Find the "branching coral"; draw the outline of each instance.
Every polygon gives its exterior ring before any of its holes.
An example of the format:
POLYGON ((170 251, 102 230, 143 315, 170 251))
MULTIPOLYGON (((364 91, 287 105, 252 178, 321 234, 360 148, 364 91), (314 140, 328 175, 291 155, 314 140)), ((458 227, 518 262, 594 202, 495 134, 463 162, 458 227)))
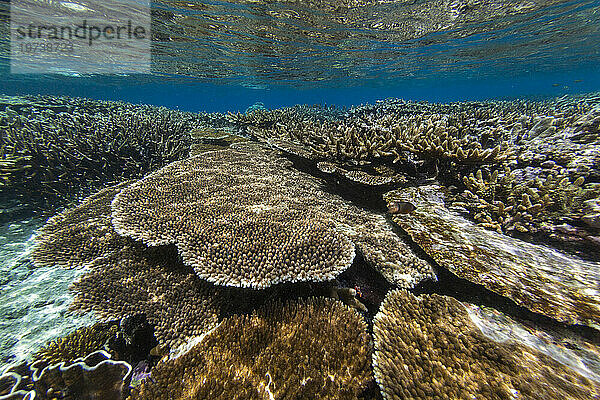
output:
POLYGON ((495 342, 483 335, 470 320, 465 308, 456 299, 435 295, 415 296, 403 290, 394 290, 387 295, 374 322, 375 350, 373 360, 375 375, 386 400, 443 398, 462 399, 484 398, 489 399, 510 399, 517 395, 524 399, 590 399, 600 395, 600 385, 583 377, 534 349, 518 344, 495 342))
POLYGON ((138 177, 148 171, 187 156, 193 139, 187 133, 205 119, 202 115, 173 111, 163 108, 111 102, 95 102, 90 100, 46 97, 24 98, 25 104, 19 105, 18 112, 6 107, 13 112, 0 122, 2 133, 0 137, 0 192, 8 197, 16 197, 22 202, 36 206, 56 207, 67 203, 82 192, 96 190, 102 183, 138 177))
POLYGON ((313 298, 305 302, 273 303, 250 315, 230 317, 187 353, 176 359, 160 363, 153 372, 153 382, 148 381, 133 390, 130 399, 167 399, 171 400, 193 398, 228 399, 285 399, 289 398, 336 399, 355 399, 371 378, 369 341, 364 320, 356 311, 332 299, 313 298))
POLYGON ((471 113, 478 108, 470 104, 458 109, 443 110, 443 105, 428 106, 421 103, 416 110, 413 103, 403 103, 390 108, 380 104, 371 112, 362 112, 352 109, 346 115, 335 120, 327 120, 312 118, 288 118, 281 120, 267 128, 263 127, 256 128, 252 131, 257 137, 267 139, 271 144, 283 141, 304 147, 303 155, 308 158, 346 163, 371 164, 382 158, 392 158, 396 161, 406 161, 413 157, 428 160, 451 161, 464 164, 481 164, 498 163, 512 156, 512 146, 507 140, 509 135, 508 122, 500 119, 503 111, 500 106, 497 114, 483 112, 474 118, 471 113))
POLYGON ((584 185, 584 178, 580 177, 574 180, 564 175, 556 175, 551 172, 544 178, 529 178, 518 175, 507 166, 502 173, 496 169, 492 172, 483 174, 482 169, 463 177, 463 181, 467 189, 454 204, 466 207, 472 214, 475 220, 480 222, 483 226, 501 231, 514 231, 535 233, 551 225, 557 225, 564 222, 583 219, 585 202, 593 199, 600 198, 600 185, 584 185))

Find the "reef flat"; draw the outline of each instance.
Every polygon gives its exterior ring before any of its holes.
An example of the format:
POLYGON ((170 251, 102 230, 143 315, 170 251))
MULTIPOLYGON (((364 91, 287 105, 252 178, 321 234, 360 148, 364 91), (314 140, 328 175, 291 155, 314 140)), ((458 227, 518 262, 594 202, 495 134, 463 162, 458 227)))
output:
MULTIPOLYGON (((598 253, 600 238, 600 95, 591 95, 536 101, 524 100, 434 104, 393 99, 349 108, 302 106, 270 110, 255 106, 242 114, 196 114, 157 109, 152 118, 140 116, 145 106, 62 98, 4 98, 4 123, 14 139, 2 159, 13 160, 17 147, 22 154, 50 153, 62 158, 62 150, 35 142, 15 147, 33 128, 27 121, 43 107, 54 109, 48 120, 54 123, 88 112, 99 121, 138 121, 111 125, 110 134, 92 148, 83 146, 76 133, 69 139, 86 163, 81 172, 91 180, 87 185, 72 171, 26 189, 35 192, 35 208, 53 217, 29 220, 5 238, 7 249, 14 243, 6 281, 24 285, 17 298, 52 297, 49 315, 61 315, 63 324, 30 342, 18 339, 20 364, 10 367, 2 377, 1 395, 55 397, 101 391, 106 399, 180 398, 243 399, 257 398, 388 399, 471 398, 600 399, 600 271, 598 253), (101 168, 104 145, 121 171, 101 168), (61 185, 72 180, 77 190, 61 191, 61 185), (119 154, 121 141, 133 151, 119 154)), ((5 161, 3 194, 11 208, 23 197, 11 184, 27 177, 23 171, 56 168, 54 164, 32 163, 24 156, 22 170, 5 161)))

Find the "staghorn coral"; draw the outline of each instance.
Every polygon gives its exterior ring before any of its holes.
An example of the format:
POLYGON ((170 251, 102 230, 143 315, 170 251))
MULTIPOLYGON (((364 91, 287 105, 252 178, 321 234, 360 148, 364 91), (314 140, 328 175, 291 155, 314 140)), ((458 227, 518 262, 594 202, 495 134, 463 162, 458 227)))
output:
POLYGON ((563 174, 556 174, 551 170, 544 178, 543 174, 535 174, 533 178, 527 178, 506 166, 501 173, 497 168, 490 173, 483 173, 481 169, 462 178, 466 188, 453 204, 465 207, 470 211, 474 219, 485 227, 494 229, 500 232, 508 232, 513 231, 534 233, 547 230, 549 226, 558 225, 566 221, 584 220, 584 214, 585 202, 600 198, 600 185, 595 184, 585 185, 583 176, 573 180, 563 174))
POLYGON ((125 182, 120 184, 103 189, 83 200, 79 205, 65 210, 61 213, 49 219, 39 232, 32 255, 32 259, 36 267, 60 265, 66 267, 78 267, 93 260, 98 257, 117 251, 127 244, 128 240, 119 236, 114 230, 110 222, 111 203, 116 194, 131 182, 125 182))
POLYGON ((225 399, 283 399, 288 398, 355 399, 371 378, 369 340, 364 320, 356 311, 332 299, 312 298, 306 301, 279 303, 272 303, 250 315, 233 316, 227 319, 187 353, 176 359, 160 363, 152 372, 153 382, 148 381, 133 389, 130 399, 173 399, 196 398, 225 399))
MULTIPOLYGON (((462 164, 481 164, 498 163, 512 157, 513 147, 508 140, 510 121, 504 121, 481 105, 482 112, 474 118, 470 105, 444 111, 444 105, 434 105, 407 103, 400 103, 393 107, 378 105, 374 112, 364 113, 351 109, 345 116, 335 120, 300 117, 283 119, 269 127, 257 127, 250 131, 260 139, 265 140, 277 147, 308 159, 365 165, 384 162, 387 157, 395 162, 408 162, 413 156, 425 160, 451 161, 462 164)), ((498 107, 498 114, 502 115, 502 108, 498 107)))
POLYGON ((174 349, 184 344, 192 338, 202 335, 217 325, 219 316, 223 312, 228 301, 223 292, 198 278, 190 268, 182 265, 174 249, 167 248, 145 249, 140 246, 128 246, 115 253, 97 259, 90 264, 90 271, 71 286, 76 295, 70 309, 80 312, 92 311, 102 319, 117 319, 141 313, 145 314, 148 322, 155 326, 155 335, 160 345, 166 348, 174 349))
POLYGON ((147 172, 188 155, 193 139, 189 134, 190 130, 204 123, 209 116, 169 110, 165 108, 71 98, 28 96, 20 98, 18 104, 0 104, 0 131, 0 193, 8 198, 16 198, 34 208, 53 208, 66 204, 79 194, 96 190, 104 182, 118 181, 138 177, 147 172))
POLYGON ((397 190, 386 194, 385 198, 388 203, 396 201, 408 202, 414 205, 414 210, 407 214, 394 214, 393 220, 430 256, 439 264, 460 277, 481 285, 512 300, 530 310, 569 324, 585 324, 596 328, 600 326, 600 263, 587 261, 575 256, 568 255, 545 245, 533 244, 483 228, 446 207, 447 195, 442 187, 431 185, 397 190))
POLYGON ((354 246, 348 239, 352 240, 369 261, 389 279, 401 285, 412 286, 423 279, 434 276, 430 266, 415 256, 393 232, 382 215, 367 212, 323 191, 319 181, 288 168, 287 160, 259 144, 235 144, 231 149, 203 154, 190 160, 174 163, 134 184, 117 196, 113 202, 113 224, 119 233, 141 240, 150 245, 176 243, 185 263, 192 266, 200 277, 219 284, 262 288, 284 281, 317 281, 331 279, 349 266, 354 255, 354 246))
POLYGON ((45 367, 41 370, 36 363, 32 363, 33 380, 36 395, 35 399, 45 400, 60 399, 95 400, 122 400, 128 394, 132 368, 129 364, 123 361, 115 361, 110 359, 110 355, 104 351, 96 351, 83 358, 78 359, 68 365, 61 363, 45 367))
POLYGON ((384 399, 429 399, 433 398, 464 399, 482 398, 489 399, 508 399, 516 397, 526 399, 590 399, 600 397, 600 384, 584 377, 536 350, 523 345, 509 342, 496 342, 483 335, 471 321, 464 307, 455 299, 434 294, 417 297, 402 289, 389 292, 374 320, 374 336, 375 346, 373 360, 375 378, 381 387, 384 399))
POLYGON ((115 338, 118 328, 118 324, 104 324, 100 323, 89 327, 82 327, 64 337, 58 339, 51 342, 35 353, 33 357, 38 364, 42 362, 48 365, 62 363, 67 365, 77 359, 98 350, 107 350, 107 345, 110 340, 115 338))

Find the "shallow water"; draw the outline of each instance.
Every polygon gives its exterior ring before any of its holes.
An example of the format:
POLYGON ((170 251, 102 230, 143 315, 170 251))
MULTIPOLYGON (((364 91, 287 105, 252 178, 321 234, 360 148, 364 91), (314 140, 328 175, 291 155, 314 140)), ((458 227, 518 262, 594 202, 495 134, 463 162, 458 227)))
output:
MULTIPOLYGON (((15 62, 16 36, 0 38, 0 290, 0 386, 0 395, 83 398, 96 391, 105 399, 217 398, 416 399, 443 398, 600 399, 600 73, 600 1, 351 1, 336 3, 317 1, 152 2, 151 11, 141 3, 41 2, 18 0, 0 6, 2 19, 37 18, 46 11, 93 23, 92 14, 132 16, 136 23, 152 22, 149 41, 111 47, 90 47, 91 53, 57 60, 43 53, 15 62)), ((2 23, 2 30, 15 34, 15 28, 2 23)))

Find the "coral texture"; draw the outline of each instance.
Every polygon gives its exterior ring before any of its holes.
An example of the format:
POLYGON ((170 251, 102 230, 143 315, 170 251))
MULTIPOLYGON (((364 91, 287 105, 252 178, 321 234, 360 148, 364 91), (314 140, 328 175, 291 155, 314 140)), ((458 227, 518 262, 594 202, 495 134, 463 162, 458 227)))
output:
POLYGON ((464 307, 456 300, 449 297, 434 295, 415 296, 403 290, 394 290, 387 295, 374 322, 375 349, 373 359, 375 377, 386 400, 447 398, 452 399, 510 399, 516 397, 526 399, 591 399, 600 395, 600 385, 576 373, 534 349, 519 344, 495 342, 482 334, 471 321, 464 307))
POLYGON ((403 286, 413 286, 423 279, 434 276, 430 266, 415 256, 393 232, 382 215, 364 211, 324 191, 318 180, 287 168, 287 161, 268 149, 256 144, 235 144, 231 149, 206 153, 188 160, 174 163, 131 185, 113 200, 113 224, 118 232, 153 246, 173 243, 177 245, 185 263, 193 267, 197 274, 204 279, 223 285, 262 288, 281 282, 330 280, 347 268, 354 258, 354 242, 369 261, 389 279, 403 286))
POLYGON ((48 400, 64 398, 86 400, 121 400, 128 394, 132 368, 127 362, 111 360, 109 354, 103 351, 96 351, 67 365, 61 363, 45 367, 41 370, 36 367, 36 363, 32 364, 33 378, 36 395, 35 399, 48 400))
POLYGON ((35 353, 33 358, 38 361, 41 361, 49 365, 63 362, 67 365, 74 360, 98 350, 107 350, 106 346, 109 340, 115 337, 118 329, 118 325, 114 324, 110 326, 103 324, 96 324, 92 326, 80 328, 64 337, 51 342, 35 353))
POLYGON ((202 335, 217 325, 219 316, 226 299, 218 289, 198 278, 190 268, 182 265, 173 249, 146 249, 139 247, 125 247, 119 252, 96 260, 90 265, 91 270, 71 286, 77 295, 70 308, 82 312, 93 311, 96 315, 104 319, 119 319, 127 316, 144 313, 149 323, 155 326, 155 333, 160 345, 173 349, 184 344, 191 338, 202 335))
POLYGON ((3 133, 0 137, 0 193, 10 198, 15 198, 34 207, 52 208, 66 204, 79 194, 96 190, 104 183, 134 178, 170 162, 187 157, 193 139, 189 135, 189 131, 208 120, 208 115, 179 112, 160 107, 142 106, 118 102, 108 102, 45 96, 26 96, 14 98, 0 114, 0 126, 3 133))
POLYGON ((511 299, 535 312, 541 313, 563 322, 600 326, 600 264, 562 253, 545 245, 533 244, 482 228, 446 207, 444 190, 438 186, 431 185, 414 188, 407 188, 386 193, 387 202, 400 201, 410 202, 416 209, 409 214, 394 214, 394 221, 408 233, 416 243, 441 265, 462 278, 483 285, 487 288, 511 299))
POLYGON ((39 232, 36 238, 36 245, 31 256, 36 267, 59 265, 65 267, 79 267, 97 258, 117 251, 127 244, 128 240, 119 236, 114 230, 110 221, 111 203, 116 194, 130 183, 125 182, 120 184, 103 189, 83 200, 79 205, 65 210, 59 214, 50 218, 39 232))
POLYGON ((356 399, 371 378, 369 340, 364 320, 356 311, 332 299, 312 298, 304 302, 273 303, 251 315, 230 317, 226 320, 187 353, 176 359, 160 363, 152 373, 153 382, 148 381, 133 389, 130 399, 189 399, 193 398, 228 399, 340 399, 356 399))

